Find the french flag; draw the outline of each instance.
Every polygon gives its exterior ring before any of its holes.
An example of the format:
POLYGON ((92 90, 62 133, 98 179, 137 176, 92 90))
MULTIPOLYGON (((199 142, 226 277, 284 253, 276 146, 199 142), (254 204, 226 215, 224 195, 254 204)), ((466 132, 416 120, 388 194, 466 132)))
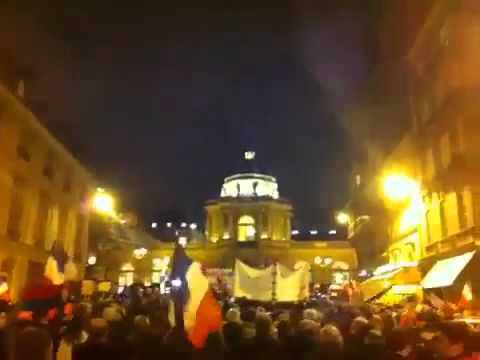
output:
POLYGON ((180 297, 184 305, 184 326, 191 342, 197 348, 203 348, 209 334, 220 331, 223 324, 222 309, 209 285, 208 279, 203 272, 201 264, 192 260, 185 252, 183 247, 177 246, 174 253, 171 276, 170 277, 178 296, 180 297))
POLYGON ((49 309, 54 307, 60 302, 62 288, 65 281, 65 275, 64 275, 67 256, 62 248, 54 245, 51 253, 45 265, 44 278, 34 282, 30 282, 24 289, 22 295, 23 308, 30 311, 34 311, 42 309, 49 309))

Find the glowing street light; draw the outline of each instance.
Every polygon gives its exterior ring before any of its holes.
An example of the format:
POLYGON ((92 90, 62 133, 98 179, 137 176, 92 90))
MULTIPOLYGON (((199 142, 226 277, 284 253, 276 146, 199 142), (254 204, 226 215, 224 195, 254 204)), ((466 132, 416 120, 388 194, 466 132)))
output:
POLYGON ((187 237, 184 236, 180 236, 178 240, 178 244, 183 247, 186 247, 187 245, 188 240, 187 237))
POLYGON ((151 227, 152 229, 156 229, 158 227, 158 223, 156 222, 152 222, 151 227))
POLYGON ((294 236, 299 235, 300 231, 299 233, 299 230, 292 230, 291 232, 291 236, 292 235, 294 236))
POLYGON ((192 230, 196 230, 198 227, 199 226, 195 223, 191 223, 189 226, 190 229, 192 230))
POLYGON ((172 222, 167 222, 166 225, 167 228, 171 228, 173 226, 172 222))
POLYGON ((309 231, 310 235, 318 235, 318 230, 311 230, 309 231))
POLYGON ((331 235, 336 235, 337 233, 338 232, 334 229, 330 229, 332 230, 329 230, 328 234, 331 235))
POLYGON ((140 249, 135 249, 133 252, 134 257, 139 260, 146 256, 148 252, 149 251, 145 248, 138 248, 140 249))
POLYGON ((93 209, 97 212, 106 215, 111 216, 115 216, 115 202, 113 197, 102 188, 98 188, 93 198, 92 205, 93 209))
POLYGON ((96 264, 97 260, 96 256, 92 255, 88 257, 87 262, 88 265, 92 266, 96 264))
POLYGON ((341 225, 348 225, 351 221, 350 215, 347 213, 342 211, 337 214, 336 219, 337 223, 341 225))
POLYGON ((391 200, 396 201, 402 201, 414 196, 420 192, 420 187, 418 183, 413 179, 407 176, 399 174, 393 174, 385 177, 383 184, 383 190, 386 197, 391 200))
POLYGON ((181 228, 186 228, 187 227, 187 223, 185 222, 183 222, 180 224, 181 228))

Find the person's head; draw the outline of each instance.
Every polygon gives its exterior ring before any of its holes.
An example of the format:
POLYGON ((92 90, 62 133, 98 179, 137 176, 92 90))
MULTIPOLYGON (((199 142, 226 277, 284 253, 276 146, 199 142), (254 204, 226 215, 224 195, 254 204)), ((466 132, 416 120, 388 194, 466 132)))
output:
POLYGON ((315 336, 319 328, 319 324, 312 320, 310 320, 304 319, 306 320, 302 320, 298 323, 297 334, 298 336, 313 339, 315 336))
POLYGON ((52 341, 47 331, 43 329, 31 326, 22 329, 16 338, 14 360, 51 360, 52 354, 52 341))
POLYGON ((309 308, 310 309, 305 309, 303 312, 303 319, 306 320, 318 321, 319 319, 319 315, 317 311, 315 309, 309 308))
POLYGON ((344 344, 343 338, 338 328, 333 325, 329 324, 328 324, 324 326, 324 327, 320 329, 318 339, 319 343, 323 345, 330 345, 339 349, 343 348, 343 344, 344 344))
POLYGON ((134 328, 136 332, 141 333, 147 333, 149 329, 150 325, 150 322, 148 317, 144 315, 137 315, 134 319, 134 328))
POLYGON ((280 320, 277 326, 279 340, 284 340, 290 337, 292 334, 293 333, 292 328, 288 320, 280 320))
POLYGON ((369 323, 372 329, 380 333, 383 333, 384 327, 384 322, 381 316, 375 314, 371 316, 369 323))
POLYGON ((89 341, 94 342, 103 342, 107 340, 109 329, 109 324, 105 319, 101 318, 94 318, 89 321, 88 331, 89 333, 89 341))
POLYGON ((360 316, 355 318, 352 322, 350 326, 350 334, 353 335, 359 335, 366 332, 367 331, 369 327, 369 323, 367 319, 363 317, 360 316))
POLYGON ((241 314, 238 308, 232 308, 228 310, 225 317, 227 322, 233 322, 240 323, 241 321, 241 314))
POLYGON ((404 329, 400 328, 396 328, 392 330, 392 331, 386 339, 386 345, 388 350, 393 353, 401 354, 405 357, 409 355, 413 347, 409 337, 408 332, 404 329))
POLYGON ((254 309, 248 308, 250 309, 247 309, 241 313, 241 320, 245 322, 249 322, 251 323, 255 322, 256 315, 256 311, 254 309))
POLYGON ((83 330, 84 330, 84 321, 81 315, 77 314, 67 323, 64 335, 65 340, 71 343, 75 342, 81 335, 83 330))
POLYGON ((8 321, 8 317, 6 312, 0 312, 0 330, 6 329, 8 321))
POLYGON ((464 351, 465 344, 469 335, 468 328, 464 323, 456 322, 447 322, 441 323, 438 327, 438 333, 434 341, 434 346, 437 353, 441 356, 445 358, 453 358, 463 353, 464 351))
POLYGON ((236 345, 241 339, 242 341, 242 327, 240 323, 234 322, 227 322, 223 327, 223 334, 225 342, 227 346, 228 347, 232 347, 236 345))
POLYGON ((271 331, 272 323, 271 319, 268 314, 264 313, 258 313, 255 321, 256 331, 256 336, 261 337, 267 337, 271 335, 271 331))
POLYGON ((209 334, 206 340, 205 345, 203 349, 206 352, 212 354, 217 355, 223 351, 224 349, 224 345, 223 338, 220 332, 214 332, 209 334))

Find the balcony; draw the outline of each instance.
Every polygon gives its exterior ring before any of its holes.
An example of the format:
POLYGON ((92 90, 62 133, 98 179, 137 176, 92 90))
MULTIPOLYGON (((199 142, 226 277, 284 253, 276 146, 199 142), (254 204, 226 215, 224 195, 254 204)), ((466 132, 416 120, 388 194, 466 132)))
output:
POLYGON ((455 251, 461 249, 475 246, 480 245, 480 229, 477 227, 471 227, 460 232, 452 235, 439 241, 434 242, 426 246, 425 251, 427 256, 432 256, 442 254, 451 251, 455 251))

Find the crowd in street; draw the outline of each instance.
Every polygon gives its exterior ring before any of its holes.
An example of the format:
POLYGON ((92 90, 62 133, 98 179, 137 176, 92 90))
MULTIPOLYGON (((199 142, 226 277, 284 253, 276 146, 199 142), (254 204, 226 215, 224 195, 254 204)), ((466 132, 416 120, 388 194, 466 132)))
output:
POLYGON ((210 333, 203 348, 194 348, 182 326, 173 326, 167 298, 150 295, 135 296, 126 301, 115 299, 91 300, 74 304, 72 313, 51 319, 48 311, 35 310, 31 319, 22 319, 18 312, 12 309, 0 313, 0 359, 17 360, 80 360, 113 359, 137 360, 144 359, 257 360, 269 359, 282 360, 294 360, 417 359, 476 359, 476 351, 480 349, 480 333, 464 322, 455 320, 455 312, 448 308, 438 309, 429 304, 412 299, 401 306, 390 307, 366 304, 353 306, 346 303, 334 303, 326 301, 286 306, 267 304, 261 306, 248 303, 237 304, 228 302, 224 307, 224 323, 222 331, 210 333))

